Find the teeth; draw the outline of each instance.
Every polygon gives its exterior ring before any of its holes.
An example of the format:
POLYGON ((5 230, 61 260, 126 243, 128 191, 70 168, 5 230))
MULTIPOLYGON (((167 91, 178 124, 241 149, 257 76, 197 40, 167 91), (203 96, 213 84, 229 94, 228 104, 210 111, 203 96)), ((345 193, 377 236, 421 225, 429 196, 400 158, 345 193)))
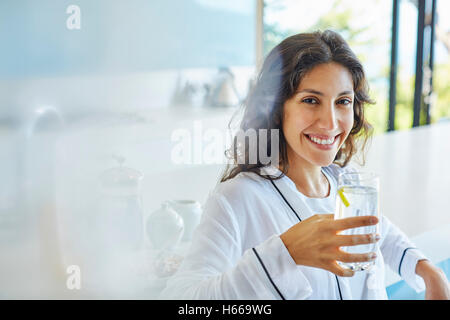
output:
POLYGON ((336 137, 333 137, 327 140, 320 139, 312 136, 308 136, 312 141, 318 144, 326 145, 328 144, 332 144, 334 142, 335 138, 336 137))

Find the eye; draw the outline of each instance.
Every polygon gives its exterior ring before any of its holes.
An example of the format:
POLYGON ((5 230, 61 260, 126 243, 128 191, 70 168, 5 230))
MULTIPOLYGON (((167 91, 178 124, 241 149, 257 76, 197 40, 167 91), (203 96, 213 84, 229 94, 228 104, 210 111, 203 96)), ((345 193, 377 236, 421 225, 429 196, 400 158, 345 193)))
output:
POLYGON ((318 101, 314 98, 306 98, 301 100, 303 101, 302 102, 309 104, 318 104, 318 101))
POLYGON ((346 105, 350 105, 352 102, 353 101, 347 98, 343 99, 342 99, 338 101, 338 104, 346 105))

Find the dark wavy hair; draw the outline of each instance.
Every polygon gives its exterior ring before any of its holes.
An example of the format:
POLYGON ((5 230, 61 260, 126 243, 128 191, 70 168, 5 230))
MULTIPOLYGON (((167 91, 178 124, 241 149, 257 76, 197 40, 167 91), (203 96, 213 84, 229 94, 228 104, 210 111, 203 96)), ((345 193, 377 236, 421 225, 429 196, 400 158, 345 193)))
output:
MULTIPOLYGON (((337 32, 328 30, 309 33, 301 33, 288 37, 270 51, 265 59, 256 81, 243 104, 244 112, 242 120, 239 126, 241 130, 256 129, 279 130, 279 163, 282 174, 277 177, 260 174, 260 169, 268 164, 260 161, 260 153, 256 152, 258 157, 256 163, 239 163, 238 157, 244 155, 247 159, 249 152, 249 144, 238 143, 237 135, 233 138, 231 148, 226 151, 226 155, 232 163, 228 164, 223 173, 220 182, 225 181, 234 177, 241 172, 253 172, 267 179, 279 179, 288 172, 289 166, 287 154, 287 143, 282 131, 283 108, 285 101, 291 98, 295 93, 302 79, 311 69, 320 64, 334 62, 346 67, 352 76, 355 96, 354 101, 354 124, 345 142, 337 153, 333 162, 342 167, 346 166, 357 151, 357 138, 362 138, 363 164, 364 164, 364 150, 373 131, 372 127, 366 120, 364 114, 364 105, 368 103, 373 104, 368 93, 368 85, 362 65, 345 40, 337 32)), ((271 153, 271 142, 270 135, 267 139, 267 152, 271 153)), ((258 148, 259 142, 252 146, 258 148)), ((232 118, 228 126, 231 127, 232 118)))

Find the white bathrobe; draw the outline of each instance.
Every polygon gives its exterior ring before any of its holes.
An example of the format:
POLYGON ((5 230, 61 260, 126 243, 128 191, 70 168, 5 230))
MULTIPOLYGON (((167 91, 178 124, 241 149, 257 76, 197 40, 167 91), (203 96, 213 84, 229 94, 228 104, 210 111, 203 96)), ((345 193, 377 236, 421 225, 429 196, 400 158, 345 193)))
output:
MULTIPOLYGON (((424 290, 423 280, 414 273, 417 261, 426 258, 404 234, 383 215, 380 222, 381 238, 378 243, 376 263, 370 270, 356 272, 353 277, 338 277, 326 270, 296 264, 281 240, 280 235, 298 222, 316 214, 334 213, 337 182, 339 172, 355 170, 350 167, 342 168, 334 164, 322 169, 330 184, 330 195, 322 199, 314 199, 306 197, 297 190, 294 183, 286 176, 274 182, 286 200, 281 195, 270 181, 252 173, 241 173, 234 178, 218 185, 210 194, 206 203, 200 224, 197 228, 190 247, 177 273, 169 279, 160 297, 166 299, 345 299, 387 299, 384 278, 385 263, 394 270, 417 292, 424 290)), ((262 169, 262 173, 280 172, 275 167, 262 169)))

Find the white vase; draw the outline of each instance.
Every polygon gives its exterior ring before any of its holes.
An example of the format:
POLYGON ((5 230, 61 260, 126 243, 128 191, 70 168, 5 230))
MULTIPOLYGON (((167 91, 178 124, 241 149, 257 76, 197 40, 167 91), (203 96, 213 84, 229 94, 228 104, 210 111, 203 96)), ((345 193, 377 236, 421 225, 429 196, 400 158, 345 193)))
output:
POLYGON ((153 248, 157 250, 170 250, 175 248, 182 238, 184 231, 184 223, 182 218, 176 211, 172 209, 168 201, 162 203, 161 208, 151 213, 146 220, 146 235, 153 248))
POLYGON ((199 202, 192 200, 170 200, 170 206, 183 218, 185 229, 182 241, 191 241, 193 233, 200 222, 202 211, 201 205, 199 202))

